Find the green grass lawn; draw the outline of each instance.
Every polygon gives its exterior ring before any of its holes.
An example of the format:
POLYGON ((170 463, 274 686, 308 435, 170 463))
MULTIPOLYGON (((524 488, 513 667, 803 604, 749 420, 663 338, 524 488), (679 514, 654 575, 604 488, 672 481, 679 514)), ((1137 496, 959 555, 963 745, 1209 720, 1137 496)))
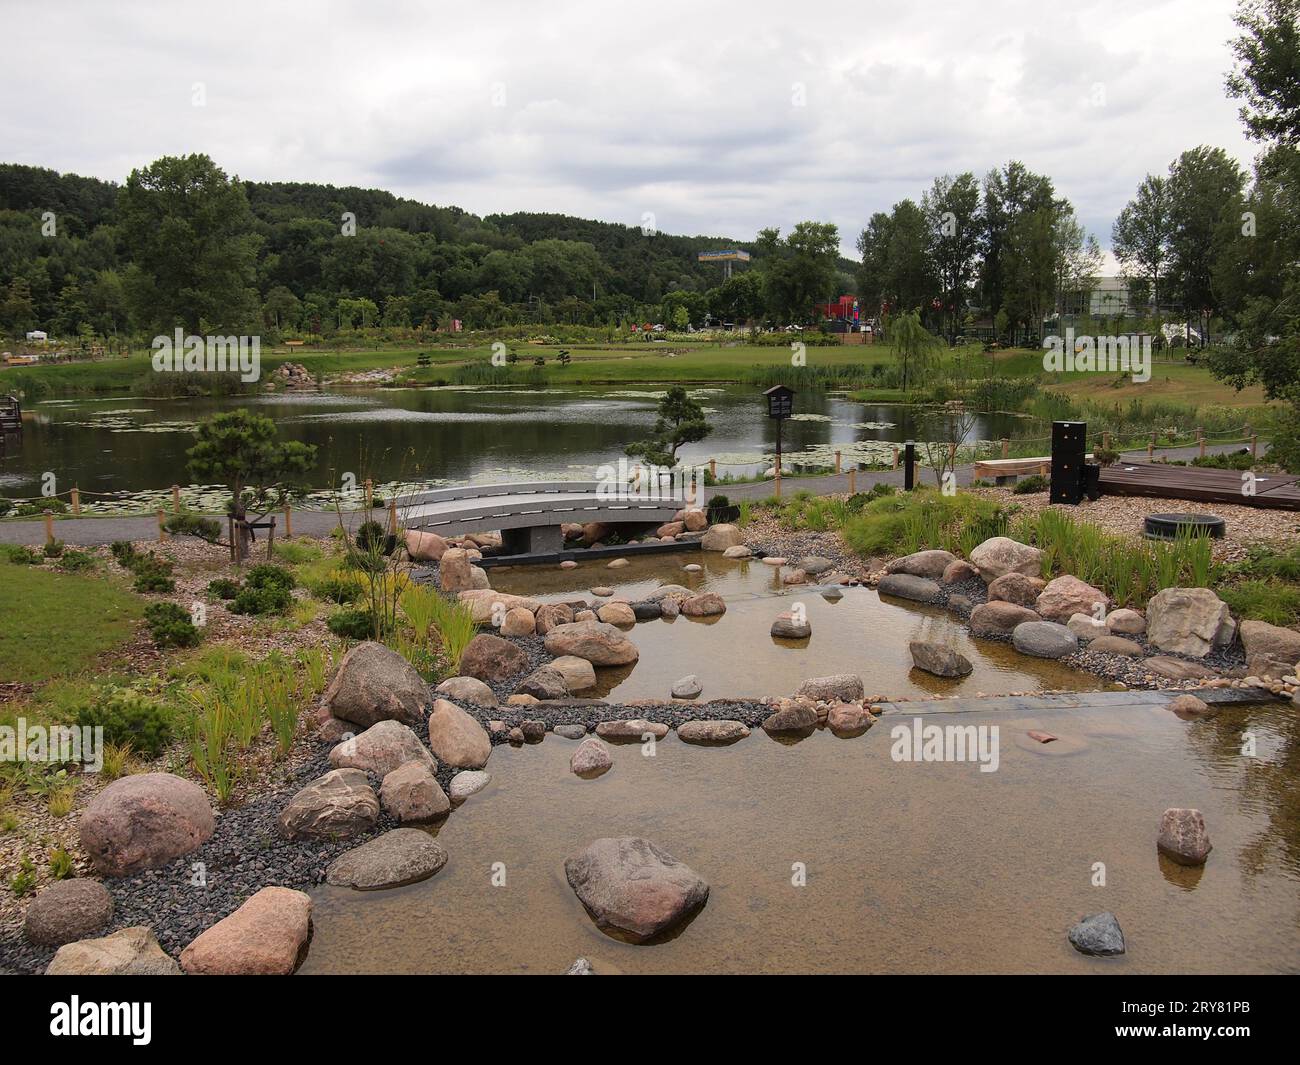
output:
MULTIPOLYGON (((510 367, 520 383, 533 368, 533 358, 543 356, 546 383, 554 386, 683 382, 700 384, 735 382, 753 368, 790 366, 791 350, 787 344, 760 345, 728 340, 685 340, 599 344, 541 345, 508 340, 507 347, 519 357, 510 367), (571 364, 562 367, 555 358, 561 349, 569 351, 571 364)), ((1190 407, 1213 405, 1240 407, 1264 406, 1264 397, 1257 387, 1238 392, 1213 378, 1205 367, 1189 365, 1178 356, 1156 358, 1149 383, 1137 383, 1126 377, 1090 373, 1050 374, 1043 372, 1041 350, 1009 349, 989 355, 971 354, 971 374, 1036 379, 1041 385, 1080 399, 1119 403, 1164 401, 1190 407)), ((486 362, 493 352, 490 341, 470 346, 407 344, 359 350, 267 348, 261 357, 264 376, 284 362, 302 363, 313 374, 327 375, 383 369, 397 370, 401 380, 413 384, 453 383, 457 367, 486 362), (432 365, 417 367, 417 356, 426 354, 432 365)), ((0 369, 0 392, 21 390, 30 383, 33 396, 130 392, 150 369, 150 353, 138 352, 128 357, 93 362, 0 369)), ((805 349, 808 367, 856 365, 869 375, 872 366, 893 364, 893 349, 885 344, 812 346, 805 349)), ((906 401, 905 394, 883 388, 871 389, 854 397, 875 402, 906 401)))
POLYGON ((0 681, 38 683, 54 677, 71 675, 88 667, 97 656, 126 642, 142 617, 145 603, 140 597, 101 577, 55 573, 33 566, 0 562, 0 681))

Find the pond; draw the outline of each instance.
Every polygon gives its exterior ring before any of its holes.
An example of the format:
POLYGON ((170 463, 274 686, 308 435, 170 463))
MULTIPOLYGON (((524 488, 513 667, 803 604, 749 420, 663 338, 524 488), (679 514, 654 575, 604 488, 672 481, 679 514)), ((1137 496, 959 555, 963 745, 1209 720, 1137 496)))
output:
POLYGON ((550 734, 538 746, 496 747, 487 766, 494 780, 435 830, 451 858, 431 881, 373 894, 328 887, 314 891, 314 935, 303 973, 561 973, 581 954, 601 973, 838 972, 1296 973, 1300 897, 1300 804, 1295 803, 1299 738, 1293 707, 1233 708, 1212 719, 1186 723, 1165 710, 1055 711, 1030 719, 963 713, 961 722, 999 724, 1000 765, 984 774, 974 764, 893 762, 888 714, 862 738, 842 740, 822 731, 794 745, 776 743, 759 730, 730 748, 697 748, 668 735, 647 758, 639 745, 616 746, 613 769, 596 780, 579 780, 567 768, 575 743, 550 734), (706 907, 672 939, 638 947, 600 932, 564 880, 563 861, 599 836, 645 835, 698 872, 712 887, 706 907), (1154 840, 1161 812, 1172 805, 1201 809, 1215 847, 1203 869, 1180 868, 1157 854, 1154 840), (1080 956, 1067 944, 1066 931, 1082 914, 1114 911, 1127 937, 1127 955, 1105 960, 1080 956), (1062 742, 1039 745, 1023 735, 1033 727, 1050 729, 1062 742), (1248 729, 1258 739, 1257 758, 1241 756, 1241 734, 1248 729), (804 863, 807 886, 794 886, 794 863, 804 863), (1102 862, 1106 886, 1093 886, 1102 862))
POLYGON ((721 617, 642 621, 626 631, 641 653, 634 665, 597 670, 598 688, 581 694, 623 700, 668 697, 673 682, 694 672, 703 686, 702 698, 792 695, 803 678, 843 673, 860 674, 868 692, 890 697, 947 694, 1003 694, 1043 689, 1096 690, 1107 685, 1100 678, 1049 661, 1022 656, 1006 643, 971 638, 962 623, 941 609, 897 600, 882 600, 873 589, 845 586, 840 599, 831 599, 809 586, 783 586, 776 567, 754 560, 730 560, 713 551, 630 556, 628 567, 609 570, 604 559, 588 561, 569 571, 548 565, 493 567, 489 574, 496 590, 555 602, 587 597, 592 587, 612 587, 615 596, 636 601, 665 583, 720 594, 728 605, 721 617), (933 640, 953 647, 973 662, 974 672, 958 680, 943 679, 911 668, 910 640, 933 640), (797 603, 803 604, 813 635, 800 642, 770 636, 774 618, 797 603), (698 574, 684 571, 688 563, 704 567, 698 574))
MULTIPOLYGON (((85 492, 138 491, 185 483, 185 454, 194 424, 215 412, 247 406, 274 419, 284 437, 318 445, 318 467, 305 479, 313 488, 330 488, 345 471, 382 483, 409 480, 457 483, 552 477, 591 478, 597 466, 618 460, 627 444, 649 434, 659 393, 650 386, 612 389, 509 389, 439 388, 271 394, 217 399, 132 398, 52 400, 31 404, 21 449, 0 454, 0 494, 21 497, 39 494, 43 473, 54 472, 61 491, 76 484, 85 492)), ((808 392, 796 396, 796 415, 782 430, 787 469, 833 465, 833 450, 843 449, 845 462, 889 459, 893 450, 882 442, 924 437, 924 418, 910 406, 862 404, 832 393, 808 392)), ((714 431, 708 439, 681 451, 687 462, 719 459, 719 475, 761 472, 775 445, 775 430, 755 389, 701 387, 692 391, 708 411, 714 431)), ((990 415, 973 426, 971 439, 993 439, 1011 432, 1016 418, 990 415)))

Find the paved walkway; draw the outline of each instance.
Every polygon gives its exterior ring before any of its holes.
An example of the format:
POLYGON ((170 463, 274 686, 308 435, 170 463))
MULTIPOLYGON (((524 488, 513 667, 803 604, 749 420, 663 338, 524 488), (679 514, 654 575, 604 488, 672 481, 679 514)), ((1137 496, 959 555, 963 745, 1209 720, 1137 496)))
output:
MULTIPOLYGON (((69 545, 97 545, 122 540, 150 540, 159 537, 156 516, 121 517, 87 517, 54 521, 54 535, 69 545)), ((804 489, 820 496, 848 492, 849 475, 837 475, 790 476, 782 479, 783 497, 804 489)), ((295 511, 292 518, 294 535, 327 536, 340 523, 335 511, 295 511)), ((0 521, 0 543, 38 545, 44 543, 45 535, 43 519, 28 521, 0 521)), ((773 494, 773 481, 715 486, 706 495, 724 494, 733 501, 766 499, 773 494)), ((904 470, 888 471, 857 471, 856 482, 857 491, 866 491, 879 482, 903 487, 904 470)), ((352 529, 369 515, 383 521, 386 512, 377 510, 368 513, 360 511, 342 513, 345 524, 352 529)), ((1175 459, 1191 459, 1200 453, 1195 446, 1158 451, 1159 456, 1175 459)), ((958 485, 970 485, 973 466, 963 465, 956 469, 958 485)), ((922 467, 917 470, 917 483, 935 485, 934 470, 922 467)), ((1239 450, 1242 444, 1207 446, 1209 454, 1239 450)), ((1124 452, 1123 459, 1146 460, 1146 451, 1124 452)), ((402 504, 400 511, 420 502, 417 497, 402 504)), ((218 518, 224 527, 224 515, 210 515, 218 518)), ((282 515, 277 515, 278 526, 283 524, 282 515)), ((283 535, 282 527, 277 527, 277 536, 283 535)))

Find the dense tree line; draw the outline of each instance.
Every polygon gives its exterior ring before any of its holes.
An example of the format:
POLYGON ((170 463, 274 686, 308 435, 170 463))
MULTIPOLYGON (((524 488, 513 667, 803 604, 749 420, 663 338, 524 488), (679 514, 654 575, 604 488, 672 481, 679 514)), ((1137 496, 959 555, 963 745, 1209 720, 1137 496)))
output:
POLYGON ((624 324, 649 320, 682 326, 717 319, 806 321, 814 303, 835 296, 847 277, 834 226, 803 222, 786 238, 766 229, 754 243, 685 236, 552 214, 520 213, 480 218, 455 207, 430 206, 376 190, 298 183, 248 183, 229 177, 207 156, 166 157, 131 173, 123 186, 19 165, 0 165, 0 331, 13 335, 38 327, 57 337, 147 335, 183 328, 302 335, 368 327, 444 329, 457 318, 469 329, 524 323, 624 324), (699 250, 734 247, 754 253, 758 268, 721 283, 720 267, 696 261, 699 250))
POLYGON ((977 319, 986 319, 1000 338, 1023 340, 1036 338, 1044 319, 1061 309, 1067 295, 1088 291, 1095 285, 1102 255, 1095 239, 1085 234, 1069 201, 1056 195, 1051 180, 1014 161, 978 180, 972 172, 936 178, 919 202, 905 198, 887 212, 876 212, 857 240, 860 254, 859 293, 870 313, 886 317, 917 312, 926 325, 952 339, 977 319))

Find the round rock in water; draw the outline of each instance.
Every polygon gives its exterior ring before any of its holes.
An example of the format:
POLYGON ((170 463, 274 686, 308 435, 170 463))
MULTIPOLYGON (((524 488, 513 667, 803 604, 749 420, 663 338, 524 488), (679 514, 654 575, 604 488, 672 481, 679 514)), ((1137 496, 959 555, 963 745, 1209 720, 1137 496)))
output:
POLYGON ((582 852, 565 860, 565 871, 568 882, 600 928, 620 935, 636 943, 642 943, 676 927, 702 907, 708 899, 709 885, 689 867, 647 839, 635 837, 597 838, 582 852))
POLYGON ((1125 942, 1122 930, 1115 915, 1109 911, 1083 917, 1068 933, 1069 942, 1078 952, 1092 956, 1117 956, 1125 953, 1125 942))
POLYGON ((346 886, 361 890, 373 890, 396 887, 421 881, 437 873, 447 862, 448 856, 444 848, 426 832, 412 828, 396 828, 343 854, 329 866, 326 882, 333 886, 346 886))
POLYGON ((449 783, 449 797, 454 802, 462 802, 469 797, 483 790, 491 782, 491 775, 485 771, 466 770, 456 774, 449 783))
POLYGON ((1178 864, 1188 866, 1198 866, 1204 864, 1212 848, 1203 815, 1199 810, 1188 808, 1171 808, 1164 811, 1159 827, 1157 844, 1159 852, 1178 864))
POLYGON ((914 666, 933 675, 950 678, 966 676, 973 671, 973 664, 961 654, 940 644, 923 641, 911 641, 909 647, 914 666))
POLYGON ((1047 621, 1028 621, 1016 626, 1012 634, 1013 645, 1017 651, 1035 657, 1051 659, 1058 659, 1074 653, 1078 650, 1078 637, 1064 625, 1047 621))
POLYGON ((702 691, 702 686, 695 675, 691 674, 680 679, 672 685, 671 692, 672 697, 685 699, 694 698, 700 695, 702 691))
POLYGON ((586 731, 585 727, 579 724, 561 724, 556 726, 552 729, 553 733, 563 738, 574 740, 582 740, 586 735, 586 731))

